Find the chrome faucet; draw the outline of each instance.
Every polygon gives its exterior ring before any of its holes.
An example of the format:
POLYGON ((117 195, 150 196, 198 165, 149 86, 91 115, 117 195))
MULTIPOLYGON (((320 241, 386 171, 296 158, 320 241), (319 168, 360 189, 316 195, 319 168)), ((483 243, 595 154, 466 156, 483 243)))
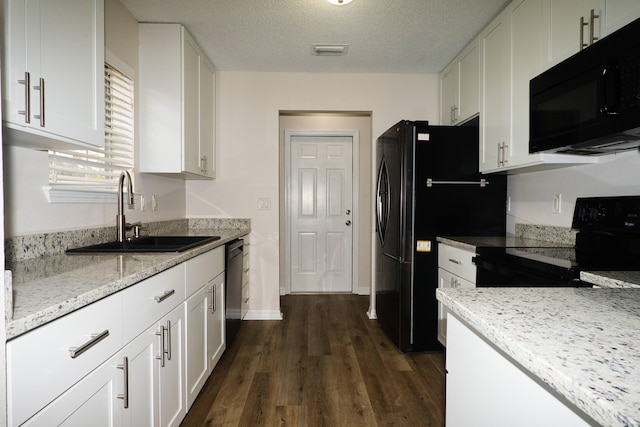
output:
POLYGON ((126 171, 122 171, 120 175, 118 185, 118 211, 116 219, 117 235, 117 242, 124 242, 126 239, 126 222, 124 212, 123 213, 124 197, 123 191, 125 177, 128 183, 127 187, 128 199, 128 208, 132 209, 134 205, 134 199, 133 186, 130 174, 126 171))

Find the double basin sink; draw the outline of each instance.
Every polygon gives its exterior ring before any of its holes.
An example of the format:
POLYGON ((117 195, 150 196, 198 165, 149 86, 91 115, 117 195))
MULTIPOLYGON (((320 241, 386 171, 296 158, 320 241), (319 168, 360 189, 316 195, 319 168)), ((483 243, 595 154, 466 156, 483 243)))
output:
POLYGON ((119 242, 115 241, 66 250, 66 253, 72 254, 93 253, 127 253, 172 252, 181 252, 205 244, 219 240, 221 236, 148 236, 119 242))

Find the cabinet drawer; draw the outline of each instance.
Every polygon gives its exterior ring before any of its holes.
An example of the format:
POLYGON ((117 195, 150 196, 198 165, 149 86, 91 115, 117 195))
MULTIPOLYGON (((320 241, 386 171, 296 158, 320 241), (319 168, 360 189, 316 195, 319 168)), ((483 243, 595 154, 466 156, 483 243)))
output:
POLYGON ((185 288, 184 284, 185 272, 184 263, 149 278, 137 284, 126 289, 122 292, 123 304, 123 316, 125 328, 123 334, 125 343, 129 342, 152 324, 184 301, 185 297, 185 288))
POLYGON ((439 244, 438 249, 438 266, 454 274, 475 284, 476 280, 476 266, 472 263, 472 259, 475 253, 469 251, 443 244, 439 244))
POLYGON ((225 267, 225 247, 221 246, 217 248, 191 259, 186 262, 186 280, 185 284, 186 290, 186 296, 190 296, 199 289, 224 271, 225 267))
POLYGON ((115 294, 7 342, 7 385, 9 425, 14 426, 22 423, 118 351, 123 346, 122 325, 122 300, 120 294, 115 294), (76 348, 74 358, 70 348, 76 348))

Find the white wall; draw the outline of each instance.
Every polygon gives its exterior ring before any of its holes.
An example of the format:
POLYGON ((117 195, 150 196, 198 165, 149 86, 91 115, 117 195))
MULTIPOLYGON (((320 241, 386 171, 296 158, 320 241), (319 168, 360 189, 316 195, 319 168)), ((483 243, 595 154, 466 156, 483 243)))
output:
POLYGON ((577 166, 527 174, 510 176, 508 180, 509 194, 511 198, 511 211, 507 214, 508 232, 513 234, 516 223, 548 225, 570 227, 576 198, 591 196, 640 195, 640 153, 634 151, 622 153, 608 159, 602 158, 602 163, 577 166), (553 194, 562 194, 561 214, 551 213, 552 201, 553 194))
MULTIPOLYGON (((400 119, 427 119, 437 124, 439 117, 438 101, 439 84, 437 75, 337 74, 218 72, 216 81, 217 91, 217 179, 212 182, 188 182, 186 186, 186 216, 250 217, 252 226, 251 255, 251 310, 268 313, 279 310, 279 228, 278 207, 279 111, 372 111, 372 137, 374 138, 400 119), (272 201, 271 211, 257 211, 258 197, 269 197, 272 201)), ((370 188, 371 183, 360 183, 370 188)))
MULTIPOLYGON (((115 225, 116 204, 49 204, 41 187, 48 185, 48 161, 47 152, 4 146, 5 158, 5 236, 9 237, 17 235, 63 230, 115 225)), ((138 209, 125 212, 128 221, 153 221, 185 217, 184 181, 147 175, 143 176, 136 173, 134 179, 136 193, 144 193, 149 201, 152 193, 158 196, 158 211, 154 212, 150 210, 142 212, 138 209)), ((105 0, 105 47, 133 68, 137 69, 138 58, 137 45, 138 30, 137 21, 118 0, 105 0)))

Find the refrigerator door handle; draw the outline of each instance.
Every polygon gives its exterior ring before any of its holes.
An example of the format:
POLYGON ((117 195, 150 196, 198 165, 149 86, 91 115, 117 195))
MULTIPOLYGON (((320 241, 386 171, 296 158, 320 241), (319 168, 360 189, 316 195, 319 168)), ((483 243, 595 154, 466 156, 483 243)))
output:
POLYGON ((377 231, 381 243, 384 247, 384 240, 388 221, 390 196, 389 190, 388 173, 385 160, 382 158, 378 175, 376 197, 376 211, 377 231))
POLYGON ((486 187, 490 182, 483 178, 478 181, 435 181, 429 177, 426 181, 427 187, 431 187, 434 185, 478 185, 481 187, 486 187))

